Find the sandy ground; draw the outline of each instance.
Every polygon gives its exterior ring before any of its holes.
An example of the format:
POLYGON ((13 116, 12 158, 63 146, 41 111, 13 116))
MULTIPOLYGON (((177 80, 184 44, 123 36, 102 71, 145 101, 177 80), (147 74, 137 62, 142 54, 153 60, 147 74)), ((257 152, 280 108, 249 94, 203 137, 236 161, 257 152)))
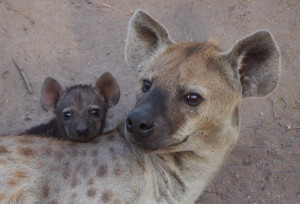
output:
POLYGON ((124 48, 128 22, 134 10, 141 8, 145 10, 165 25, 174 39, 178 41, 201 41, 210 38, 218 39, 223 49, 229 49, 236 40, 259 29, 267 29, 272 32, 277 41, 282 53, 282 68, 279 86, 273 94, 266 98, 246 99, 241 105, 242 126, 239 140, 224 166, 199 199, 199 203, 299 203, 300 199, 300 73, 300 0, 229 0, 225 1, 185 0, 138 1, 132 0, 58 0, 54 1, 44 0, 21 1, 13 0, 0 0, 0 134, 16 134, 32 126, 48 120, 53 115, 44 111, 40 104, 40 91, 42 83, 47 76, 55 77, 64 87, 79 83, 94 83, 99 76, 106 71, 111 72, 119 81, 121 89, 121 99, 118 105, 109 112, 107 125, 109 129, 125 118, 135 102, 135 87, 137 74, 127 68, 124 59, 124 48), (29 94, 24 83, 12 61, 13 57, 22 66, 32 86, 33 93, 29 94))

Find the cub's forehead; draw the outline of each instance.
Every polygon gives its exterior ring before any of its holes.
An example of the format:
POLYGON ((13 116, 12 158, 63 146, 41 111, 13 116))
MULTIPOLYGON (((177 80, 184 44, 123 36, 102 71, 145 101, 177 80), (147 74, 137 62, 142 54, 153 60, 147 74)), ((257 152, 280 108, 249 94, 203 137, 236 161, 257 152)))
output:
POLYGON ((104 103, 104 98, 95 91, 92 87, 93 86, 85 85, 79 85, 75 86, 68 88, 62 96, 59 102, 59 104, 66 106, 70 105, 77 106, 82 106, 82 105, 86 106, 90 104, 99 104, 104 103))

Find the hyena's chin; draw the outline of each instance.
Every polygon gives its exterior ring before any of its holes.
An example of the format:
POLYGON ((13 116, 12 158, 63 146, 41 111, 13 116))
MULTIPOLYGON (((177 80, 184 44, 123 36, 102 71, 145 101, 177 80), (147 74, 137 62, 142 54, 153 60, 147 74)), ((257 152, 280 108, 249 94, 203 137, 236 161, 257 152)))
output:
POLYGON ((95 138, 97 136, 89 136, 87 137, 78 137, 74 138, 74 137, 69 139, 72 141, 78 142, 85 143, 83 142, 88 142, 95 138))
POLYGON ((133 144, 139 149, 146 153, 149 153, 154 152, 158 150, 158 148, 153 147, 142 144, 137 143, 133 142, 131 143, 133 144))
POLYGON ((146 152, 150 152, 154 151, 158 149, 158 147, 155 147, 154 144, 155 143, 147 142, 140 141, 136 138, 139 138, 139 136, 126 130, 126 128, 125 127, 125 131, 124 135, 127 141, 129 142, 139 149, 146 152))

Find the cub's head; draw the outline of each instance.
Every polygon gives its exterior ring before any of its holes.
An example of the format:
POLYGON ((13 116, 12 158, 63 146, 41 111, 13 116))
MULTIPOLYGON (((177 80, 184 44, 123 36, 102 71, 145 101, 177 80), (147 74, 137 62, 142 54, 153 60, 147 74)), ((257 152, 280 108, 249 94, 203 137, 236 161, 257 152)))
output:
POLYGON ((239 129, 238 104, 241 98, 267 95, 275 89, 279 76, 279 66, 280 62, 279 51, 271 34, 266 31, 259 31, 240 40, 228 52, 223 52, 216 46, 208 42, 190 43, 176 43, 172 40, 164 27, 143 11, 139 10, 135 13, 130 22, 127 40, 125 57, 129 67, 140 72, 140 76, 137 88, 137 103, 127 118, 125 135, 128 140, 144 150, 160 152, 185 151, 200 148, 206 148, 226 143, 232 145, 236 142, 239 129))
POLYGON ((47 111, 52 110, 55 114, 56 123, 63 129, 59 131, 65 133, 62 137, 70 140, 82 142, 86 142, 99 135, 102 131, 106 115, 108 108, 118 103, 120 95, 119 87, 116 81, 110 73, 106 72, 98 79, 94 87, 87 85, 76 85, 63 90, 60 84, 55 79, 48 77, 44 82, 42 88, 42 95, 41 97, 42 105, 47 111))

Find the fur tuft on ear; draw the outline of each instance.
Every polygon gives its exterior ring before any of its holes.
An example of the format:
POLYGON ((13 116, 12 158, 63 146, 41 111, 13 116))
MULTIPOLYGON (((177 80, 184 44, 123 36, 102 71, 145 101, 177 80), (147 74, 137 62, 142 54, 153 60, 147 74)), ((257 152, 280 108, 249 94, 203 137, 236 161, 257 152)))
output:
POLYGON ((125 58, 127 63, 130 68, 136 71, 141 71, 143 67, 140 66, 143 62, 150 58, 153 54, 158 52, 162 50, 173 43, 169 36, 168 32, 166 30, 163 26, 142 10, 137 10, 134 14, 129 24, 126 44, 125 51, 125 58))
POLYGON ((259 31, 236 42, 232 49, 224 55, 226 59, 229 62, 235 74, 238 78, 242 87, 242 97, 250 97, 254 96, 256 97, 265 96, 271 93, 276 87, 278 82, 280 70, 280 53, 275 41, 272 36, 268 31, 259 31))
POLYGON ((113 106, 117 104, 120 98, 120 89, 118 84, 114 77, 108 72, 106 72, 101 76, 100 76, 95 85, 94 89, 96 89, 105 99, 105 100, 109 107, 113 106))
POLYGON ((49 111, 50 110, 54 110, 59 99, 63 91, 61 85, 54 79, 50 77, 47 77, 43 83, 42 87, 41 96, 41 100, 42 106, 45 110, 49 111))

